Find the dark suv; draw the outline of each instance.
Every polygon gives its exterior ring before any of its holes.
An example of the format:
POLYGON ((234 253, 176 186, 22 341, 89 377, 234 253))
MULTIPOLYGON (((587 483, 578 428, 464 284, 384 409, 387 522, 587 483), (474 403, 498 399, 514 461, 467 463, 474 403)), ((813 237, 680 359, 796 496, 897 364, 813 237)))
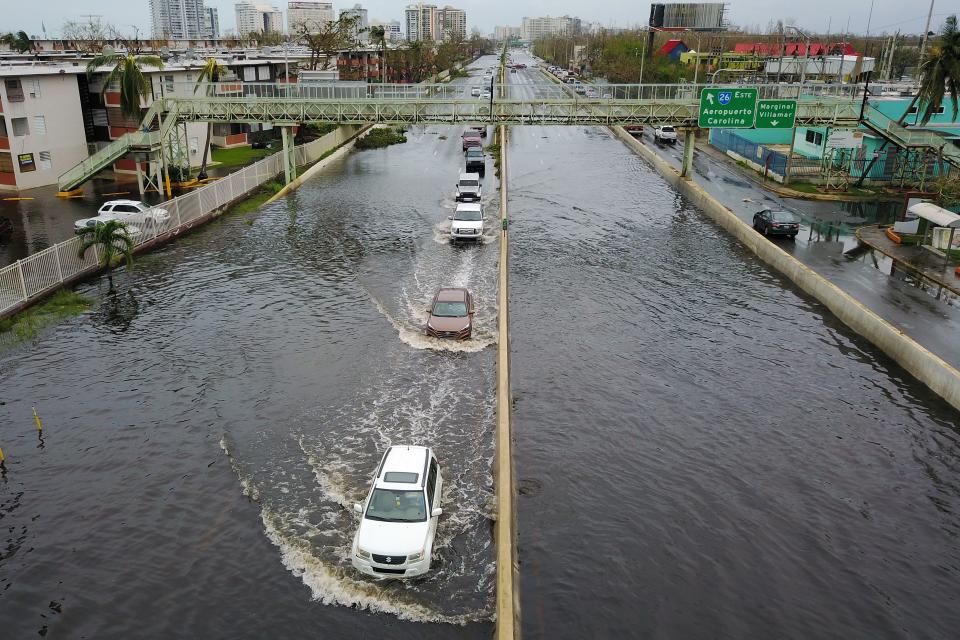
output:
POLYGON ((466 150, 465 161, 465 171, 468 173, 479 173, 482 177, 485 173, 485 156, 482 148, 475 147, 466 150))
POLYGON ((430 315, 426 325, 426 334, 433 337, 460 340, 470 339, 472 332, 472 317, 474 313, 471 294, 464 288, 441 288, 434 297, 431 307, 428 311, 430 315))

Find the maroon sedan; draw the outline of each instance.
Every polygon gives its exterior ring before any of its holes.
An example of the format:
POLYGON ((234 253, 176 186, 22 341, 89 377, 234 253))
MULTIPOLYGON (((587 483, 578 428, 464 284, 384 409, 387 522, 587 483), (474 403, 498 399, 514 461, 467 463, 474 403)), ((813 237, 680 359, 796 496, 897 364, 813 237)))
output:
POLYGON ((472 317, 474 313, 472 297, 466 288, 441 288, 437 293, 429 310, 430 315, 426 325, 426 334, 432 337, 459 340, 469 339, 472 334, 472 317))
POLYGON ((468 130, 462 134, 462 147, 464 151, 472 147, 478 147, 482 148, 483 145, 480 133, 474 130, 468 130))

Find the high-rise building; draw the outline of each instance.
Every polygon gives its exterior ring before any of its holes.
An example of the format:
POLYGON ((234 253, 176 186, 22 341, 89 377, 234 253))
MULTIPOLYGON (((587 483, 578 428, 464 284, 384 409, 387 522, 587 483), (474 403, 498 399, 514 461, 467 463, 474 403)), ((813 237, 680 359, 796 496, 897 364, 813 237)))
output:
POLYGON ((508 40, 512 38, 520 38, 520 27, 500 26, 496 26, 494 30, 494 38, 499 41, 508 40))
POLYGON ((440 37, 444 40, 462 40, 466 39, 466 14, 464 10, 458 9, 448 5, 438 11, 438 21, 441 26, 440 37))
POLYGON ((368 11, 359 4, 355 4, 354 7, 347 9, 341 9, 340 16, 355 17, 357 20, 354 30, 354 36, 357 42, 363 44, 367 44, 369 40, 368 25, 369 27, 368 15, 368 11))
POLYGON ((405 22, 408 41, 433 41, 438 39, 441 29, 438 19, 438 10, 436 5, 419 3, 415 5, 408 5, 405 11, 405 22))
POLYGON ((218 9, 214 7, 205 7, 205 14, 204 29, 206 38, 214 39, 218 39, 220 36, 218 9))
POLYGON ((554 17, 546 16, 533 18, 523 17, 522 22, 520 37, 525 40, 535 40, 542 37, 557 35, 570 35, 579 33, 581 20, 578 18, 571 18, 570 16, 554 17))
POLYGON ((310 31, 316 31, 326 24, 337 19, 332 2, 306 1, 296 1, 292 0, 288 2, 287 17, 288 33, 294 33, 304 28, 310 31))
POLYGON ((238 35, 242 37, 252 33, 283 32, 283 15, 281 10, 275 6, 263 4, 257 4, 247 1, 235 4, 238 35))
POLYGON ((206 14, 203 0, 150 0, 149 4, 151 15, 151 30, 154 38, 190 39, 199 39, 207 37, 205 28, 206 14))

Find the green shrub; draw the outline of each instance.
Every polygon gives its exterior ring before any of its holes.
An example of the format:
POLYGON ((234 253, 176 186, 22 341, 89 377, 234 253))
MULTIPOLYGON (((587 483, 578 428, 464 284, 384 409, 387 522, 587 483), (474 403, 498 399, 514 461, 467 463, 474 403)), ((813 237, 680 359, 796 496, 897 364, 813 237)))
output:
POLYGON ((355 147, 358 150, 377 149, 392 145, 406 142, 405 130, 399 130, 389 127, 372 129, 366 136, 357 140, 355 147))

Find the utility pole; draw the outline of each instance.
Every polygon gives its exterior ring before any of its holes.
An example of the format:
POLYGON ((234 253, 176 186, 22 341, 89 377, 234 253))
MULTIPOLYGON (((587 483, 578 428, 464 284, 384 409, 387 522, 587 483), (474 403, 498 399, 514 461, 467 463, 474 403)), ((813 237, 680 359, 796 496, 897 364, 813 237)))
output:
MULTIPOLYGON (((932 17, 935 0, 931 0, 930 6, 924 31, 921 47, 918 65, 918 69, 922 67, 924 59, 932 17)), ((918 77, 914 79, 919 81, 919 73, 917 75, 918 77)))

